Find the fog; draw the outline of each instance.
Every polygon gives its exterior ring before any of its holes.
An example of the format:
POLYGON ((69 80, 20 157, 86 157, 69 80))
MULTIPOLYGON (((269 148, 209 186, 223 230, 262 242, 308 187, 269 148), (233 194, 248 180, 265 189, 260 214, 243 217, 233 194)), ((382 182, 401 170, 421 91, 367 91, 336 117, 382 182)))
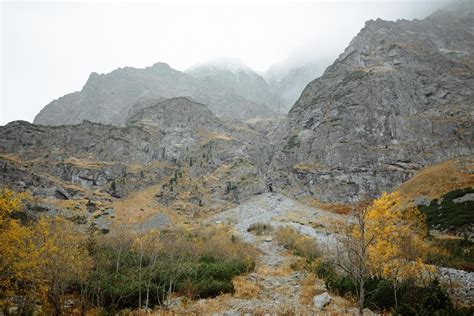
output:
POLYGON ((104 2, 3 2, 0 7, 1 28, 0 126, 12 120, 31 120, 49 102, 66 94, 81 89, 91 72, 106 73, 123 66, 144 67, 162 61, 179 70, 184 70, 198 63, 225 58, 236 59, 262 74, 273 64, 285 62, 296 64, 310 60, 334 60, 363 26, 366 20, 380 18, 388 20, 424 18, 447 2, 422 0, 406 1, 366 1, 329 1, 277 3, 247 1, 239 3, 222 2, 218 3, 182 3, 178 2, 144 3, 128 2, 124 3, 104 2))

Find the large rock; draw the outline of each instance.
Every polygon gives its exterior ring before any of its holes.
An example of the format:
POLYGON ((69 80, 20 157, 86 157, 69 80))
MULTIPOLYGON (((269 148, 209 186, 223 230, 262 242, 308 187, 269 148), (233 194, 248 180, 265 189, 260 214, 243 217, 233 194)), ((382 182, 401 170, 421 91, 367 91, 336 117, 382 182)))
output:
POLYGON ((321 310, 332 301, 332 297, 330 296, 328 292, 324 292, 324 293, 317 295, 313 297, 313 303, 315 307, 319 310, 321 310))
POLYGON ((273 160, 272 171, 276 188, 298 196, 310 195, 324 201, 351 201, 366 195, 372 196, 393 188, 413 175, 415 171, 430 164, 455 157, 472 155, 474 149, 473 104, 474 39, 472 28, 473 13, 471 5, 467 10, 438 12, 424 20, 390 22, 381 20, 369 21, 335 62, 324 73, 322 77, 310 83, 289 113, 286 136, 273 160))

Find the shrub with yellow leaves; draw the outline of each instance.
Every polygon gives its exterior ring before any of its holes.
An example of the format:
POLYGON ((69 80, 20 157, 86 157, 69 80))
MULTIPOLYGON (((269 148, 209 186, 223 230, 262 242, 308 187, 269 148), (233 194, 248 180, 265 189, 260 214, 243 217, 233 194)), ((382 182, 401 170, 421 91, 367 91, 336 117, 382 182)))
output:
MULTIPOLYGON (((424 217, 416 208, 406 209, 401 208, 401 198, 399 192, 395 192, 390 194, 385 193, 378 199, 374 201, 367 209, 367 229, 366 233, 369 239, 372 239, 368 246, 369 268, 374 275, 393 280, 400 281, 408 278, 413 279, 422 278, 432 271, 432 267, 423 263, 428 253, 428 246, 425 240, 428 231, 426 226, 424 217)), ((354 230, 354 236, 358 238, 358 230, 354 230)))
POLYGON ((85 278, 91 263, 87 251, 83 246, 84 235, 76 230, 72 223, 62 218, 49 219, 43 218, 32 224, 24 225, 12 217, 21 210, 23 194, 17 194, 8 189, 3 189, 0 194, 0 244, 0 286, 2 294, 0 297, 2 308, 5 312, 11 303, 11 296, 16 295, 24 296, 24 304, 20 308, 20 313, 26 313, 36 300, 42 300, 45 304, 45 308, 51 306, 51 314, 61 314, 61 296, 69 285, 76 284, 85 278))

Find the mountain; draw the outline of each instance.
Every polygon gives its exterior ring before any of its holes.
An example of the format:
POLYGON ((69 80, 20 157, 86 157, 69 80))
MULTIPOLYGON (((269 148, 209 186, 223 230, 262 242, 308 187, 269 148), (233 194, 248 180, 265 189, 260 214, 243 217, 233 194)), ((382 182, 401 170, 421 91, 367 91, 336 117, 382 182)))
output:
POLYGON ((324 69, 329 63, 324 61, 293 61, 290 60, 272 65, 267 71, 264 76, 265 80, 267 81, 273 92, 278 98, 281 111, 287 113, 297 100, 308 83, 318 77, 323 73, 324 69))
POLYGON ((327 68, 323 75, 309 84, 291 110, 286 125, 286 136, 273 160, 271 171, 276 187, 297 196, 310 196, 325 201, 352 201, 367 195, 372 196, 393 188, 413 175, 418 169, 431 164, 456 157, 472 156, 474 149, 473 107, 474 67, 474 33, 472 27, 473 15, 472 4, 468 10, 439 11, 423 20, 389 22, 378 19, 369 21, 335 62, 327 68))
POLYGON ((200 80, 205 86, 209 86, 238 96, 242 96, 246 99, 253 102, 269 106, 273 109, 277 108, 279 101, 263 77, 248 67, 239 62, 220 60, 222 61, 211 62, 198 65, 192 67, 185 72, 200 80))
POLYGON ((54 125, 79 124, 74 126, 46 127, 17 122, 1 128, 0 152, 7 166, 3 181, 15 183, 21 190, 33 185, 39 196, 50 197, 54 195, 54 187, 60 186, 62 191, 72 185, 83 197, 88 194, 78 189, 76 185, 96 188, 94 183, 100 183, 97 189, 107 195, 128 196, 131 192, 162 181, 176 172, 184 173, 208 201, 234 203, 270 189, 298 198, 309 197, 325 202, 349 202, 395 188, 425 167, 451 158, 472 156, 474 134, 472 105, 474 81, 472 10, 443 10, 423 20, 369 21, 340 56, 321 76, 308 84, 286 118, 279 120, 266 120, 261 117, 266 114, 274 118, 274 112, 258 101, 271 102, 273 96, 262 77, 242 65, 207 64, 194 67, 185 73, 174 70, 164 63, 143 69, 124 68, 105 75, 92 74, 83 90, 54 101, 39 114, 34 123, 54 125), (36 185, 37 174, 49 184, 36 185), (225 117, 248 119, 246 124, 225 117), (95 122, 119 125, 115 126, 85 122, 86 118, 95 122), (110 191, 110 185, 116 179, 117 190, 110 191), (126 170, 142 170, 137 175, 126 170), (193 97, 171 97, 175 95, 189 95, 193 97), (153 169, 155 163, 162 167, 153 169))
MULTIPOLYGON (((183 97, 162 101, 138 111, 127 120, 123 128, 84 121, 80 124, 56 127, 37 125, 19 121, 0 127, 0 165, 2 170, 0 181, 19 191, 29 190, 35 198, 37 204, 48 210, 65 209, 64 201, 86 208, 93 204, 108 212, 128 212, 138 207, 147 208, 152 212, 166 209, 174 214, 207 212, 221 210, 253 195, 266 191, 265 170, 271 158, 271 148, 268 140, 245 124, 224 121, 215 116, 206 106, 183 97), (146 199, 134 200, 141 194, 146 194, 146 199), (148 203, 156 203, 156 207, 150 208, 148 203)), ((107 227, 113 222, 113 218, 102 218, 96 223, 107 227)), ((91 210, 90 216, 98 215, 91 210)))
POLYGON ((68 94, 46 105, 35 118, 34 124, 51 125, 59 125, 78 124, 85 120, 100 123, 123 126, 132 109, 137 108, 136 102, 144 104, 148 98, 153 101, 182 96, 191 98, 208 106, 218 116, 240 120, 244 120, 259 117, 270 118, 276 115, 271 104, 258 103, 231 89, 225 89, 221 86, 210 84, 188 74, 176 70, 163 63, 157 63, 152 66, 142 69, 138 69, 130 67, 121 68, 107 74, 92 73, 81 91, 68 94))

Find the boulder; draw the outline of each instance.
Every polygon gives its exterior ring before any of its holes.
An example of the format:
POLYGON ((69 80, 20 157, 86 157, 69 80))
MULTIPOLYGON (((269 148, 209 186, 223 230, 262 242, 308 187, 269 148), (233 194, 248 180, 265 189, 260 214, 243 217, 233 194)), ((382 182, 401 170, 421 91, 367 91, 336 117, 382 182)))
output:
POLYGON ((315 307, 319 310, 321 310, 332 301, 332 298, 328 292, 324 292, 323 294, 317 295, 313 297, 313 303, 315 307))

